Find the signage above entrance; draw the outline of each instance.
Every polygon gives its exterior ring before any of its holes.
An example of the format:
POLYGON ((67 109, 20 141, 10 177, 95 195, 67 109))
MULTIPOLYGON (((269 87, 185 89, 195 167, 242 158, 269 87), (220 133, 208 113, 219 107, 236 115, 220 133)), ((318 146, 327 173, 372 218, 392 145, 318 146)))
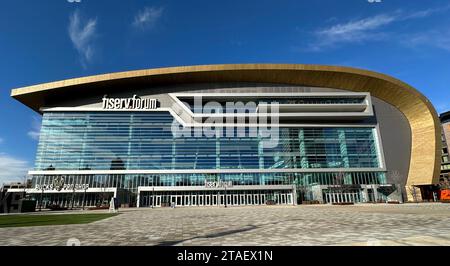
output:
POLYGON ((232 181, 220 181, 222 180, 212 182, 208 181, 205 180, 205 188, 226 188, 233 187, 233 185, 232 181))
POLYGON ((37 184, 35 187, 36 190, 45 191, 54 191, 52 190, 61 191, 81 191, 89 189, 89 184, 64 184, 60 186, 53 184, 45 185, 41 185, 37 184))
POLYGON ((139 110, 143 110, 147 109, 148 110, 157 109, 158 107, 158 103, 157 99, 142 99, 138 96, 134 94, 132 98, 107 98, 106 94, 102 99, 103 103, 102 108, 104 109, 121 110, 119 109, 139 110))

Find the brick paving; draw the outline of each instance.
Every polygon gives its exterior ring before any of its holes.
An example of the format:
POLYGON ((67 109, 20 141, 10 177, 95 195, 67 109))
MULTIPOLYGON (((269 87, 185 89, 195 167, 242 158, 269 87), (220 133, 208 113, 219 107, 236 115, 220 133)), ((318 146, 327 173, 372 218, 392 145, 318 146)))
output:
POLYGON ((82 245, 443 245, 450 246, 450 204, 432 203, 428 204, 412 204, 394 205, 378 204, 374 205, 366 204, 351 206, 331 206, 327 205, 293 206, 218 207, 138 209, 121 209, 120 215, 88 224, 5 228, 0 228, 0 245, 66 245, 78 241, 82 245))

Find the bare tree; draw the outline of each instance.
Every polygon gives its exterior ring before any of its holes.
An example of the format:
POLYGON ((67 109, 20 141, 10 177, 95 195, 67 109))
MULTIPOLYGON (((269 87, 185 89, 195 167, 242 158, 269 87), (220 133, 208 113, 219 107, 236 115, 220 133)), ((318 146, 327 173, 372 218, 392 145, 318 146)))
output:
POLYGON ((409 186, 407 186, 407 187, 409 194, 412 195, 413 199, 414 202, 418 202, 417 187, 413 184, 409 186))

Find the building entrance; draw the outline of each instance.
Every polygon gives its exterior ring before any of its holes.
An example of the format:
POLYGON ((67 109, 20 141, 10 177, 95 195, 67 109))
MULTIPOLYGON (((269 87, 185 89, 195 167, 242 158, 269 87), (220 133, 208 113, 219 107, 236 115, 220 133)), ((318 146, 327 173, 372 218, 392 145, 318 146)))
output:
POLYGON ((270 205, 274 204, 285 205, 293 205, 293 194, 292 190, 239 190, 219 191, 215 190, 216 191, 154 191, 141 191, 140 200, 140 207, 148 207, 175 206, 179 207, 194 206, 235 206, 258 205, 270 205))

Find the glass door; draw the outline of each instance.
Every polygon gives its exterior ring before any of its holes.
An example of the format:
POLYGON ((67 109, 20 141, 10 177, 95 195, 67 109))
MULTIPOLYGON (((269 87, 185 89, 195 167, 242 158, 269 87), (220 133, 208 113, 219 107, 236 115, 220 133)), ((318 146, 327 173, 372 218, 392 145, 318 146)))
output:
POLYGON ((203 199, 204 201, 204 196, 202 195, 198 195, 198 204, 199 206, 203 206, 204 204, 203 199))
POLYGON ((157 207, 161 207, 161 196, 157 195, 159 196, 155 196, 155 206, 157 207))
POLYGON ((260 204, 259 199, 259 194, 255 194, 254 197, 254 203, 255 205, 259 205, 260 204))
POLYGON ((245 194, 238 195, 240 196, 240 204, 242 205, 246 205, 245 194))
POLYGON ((245 195, 247 196, 247 205, 252 205, 253 203, 252 199, 252 195, 250 194, 245 195))
POLYGON ((293 204, 292 199, 292 194, 290 193, 288 194, 287 195, 287 204, 293 204))
POLYGON ((239 201, 239 195, 235 194, 233 194, 233 205, 239 205, 238 199, 239 201))

